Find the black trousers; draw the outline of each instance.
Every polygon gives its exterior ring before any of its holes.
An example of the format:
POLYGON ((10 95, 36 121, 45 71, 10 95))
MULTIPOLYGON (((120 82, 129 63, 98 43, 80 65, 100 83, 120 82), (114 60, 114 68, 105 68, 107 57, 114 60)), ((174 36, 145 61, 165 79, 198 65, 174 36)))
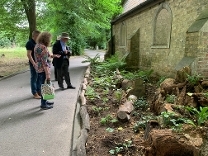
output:
POLYGON ((71 86, 71 84, 69 72, 69 68, 68 61, 67 60, 63 60, 63 62, 61 68, 57 68, 57 73, 58 83, 59 87, 64 87, 63 84, 63 76, 65 79, 65 83, 66 81, 67 86, 71 86))
POLYGON ((57 69, 54 65, 54 74, 55 80, 58 80, 57 71, 57 69))

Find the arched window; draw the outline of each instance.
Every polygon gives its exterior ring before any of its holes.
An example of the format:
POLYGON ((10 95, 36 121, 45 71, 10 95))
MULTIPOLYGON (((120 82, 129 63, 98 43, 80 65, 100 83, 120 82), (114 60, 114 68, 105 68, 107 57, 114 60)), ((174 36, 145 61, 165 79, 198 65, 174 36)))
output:
POLYGON ((153 39, 152 48, 169 48, 170 46, 171 29, 172 27, 172 12, 168 4, 166 3, 162 3, 157 10, 153 21, 153 39))
POLYGON ((121 23, 120 34, 120 46, 126 46, 126 26, 124 22, 121 23))

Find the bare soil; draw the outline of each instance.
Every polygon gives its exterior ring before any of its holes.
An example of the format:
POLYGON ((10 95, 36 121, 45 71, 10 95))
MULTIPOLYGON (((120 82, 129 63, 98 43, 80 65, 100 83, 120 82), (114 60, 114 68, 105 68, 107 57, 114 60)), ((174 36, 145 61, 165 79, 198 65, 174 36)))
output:
POLYGON ((10 75, 23 71, 27 69, 28 69, 28 60, 26 59, 20 59, 18 58, 14 59, 10 59, 2 57, 0 59, 0 79, 1 79, 10 75))

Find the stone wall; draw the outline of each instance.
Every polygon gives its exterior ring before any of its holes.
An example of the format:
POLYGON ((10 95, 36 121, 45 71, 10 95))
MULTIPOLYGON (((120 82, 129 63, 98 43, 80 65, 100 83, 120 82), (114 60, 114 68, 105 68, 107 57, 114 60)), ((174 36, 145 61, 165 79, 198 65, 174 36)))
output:
POLYGON ((130 10, 136 6, 140 4, 145 1, 147 0, 129 0, 125 2, 123 6, 123 13, 124 13, 130 10))
POLYGON ((208 0, 167 0, 163 2, 169 7, 171 11, 172 21, 170 33, 170 40, 169 47, 158 46, 154 46, 153 47, 155 14, 157 14, 157 11, 161 4, 158 4, 141 12, 122 21, 115 22, 113 26, 113 34, 115 37, 115 50, 118 54, 121 50, 123 55, 125 53, 131 53, 132 36, 139 30, 139 38, 133 40, 137 42, 139 49, 138 54, 131 59, 135 59, 134 64, 136 60, 138 63, 138 67, 145 70, 150 68, 160 75, 170 76, 174 74, 177 64, 182 60, 184 56, 189 55, 196 57, 196 59, 192 65, 196 72, 201 67, 200 73, 207 72, 206 69, 207 66, 199 66, 201 60, 201 64, 205 64, 205 59, 208 63, 208 57, 206 53, 208 53, 208 48, 207 50, 208 42, 208 37, 206 32, 187 33, 188 30, 203 10, 208 9, 208 0), (126 46, 120 46, 120 30, 121 24, 126 24, 126 46), (196 54, 195 54, 193 49, 196 49, 196 54), (206 55, 207 59, 204 58, 206 55))

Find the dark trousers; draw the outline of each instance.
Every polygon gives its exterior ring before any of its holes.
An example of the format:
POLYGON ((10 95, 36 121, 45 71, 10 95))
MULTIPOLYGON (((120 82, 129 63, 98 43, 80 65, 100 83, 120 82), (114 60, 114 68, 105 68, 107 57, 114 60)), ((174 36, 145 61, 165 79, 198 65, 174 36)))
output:
POLYGON ((37 93, 40 93, 41 85, 41 83, 38 77, 38 74, 32 64, 30 62, 30 68, 31 80, 30 78, 31 91, 33 95, 37 93))
POLYGON ((54 74, 55 80, 58 80, 57 71, 57 69, 54 65, 54 74))
MULTIPOLYGON (((38 73, 38 77, 40 80, 41 84, 44 84, 46 79, 46 75, 45 72, 41 72, 43 73, 38 73)), ((41 106, 45 106, 46 104, 46 100, 43 99, 42 94, 41 92, 41 106)))
POLYGON ((71 84, 69 72, 69 68, 68 61, 66 60, 64 60, 62 64, 61 68, 57 68, 57 73, 58 83, 59 87, 63 87, 63 76, 65 79, 65 83, 66 81, 67 86, 71 86, 71 84))

